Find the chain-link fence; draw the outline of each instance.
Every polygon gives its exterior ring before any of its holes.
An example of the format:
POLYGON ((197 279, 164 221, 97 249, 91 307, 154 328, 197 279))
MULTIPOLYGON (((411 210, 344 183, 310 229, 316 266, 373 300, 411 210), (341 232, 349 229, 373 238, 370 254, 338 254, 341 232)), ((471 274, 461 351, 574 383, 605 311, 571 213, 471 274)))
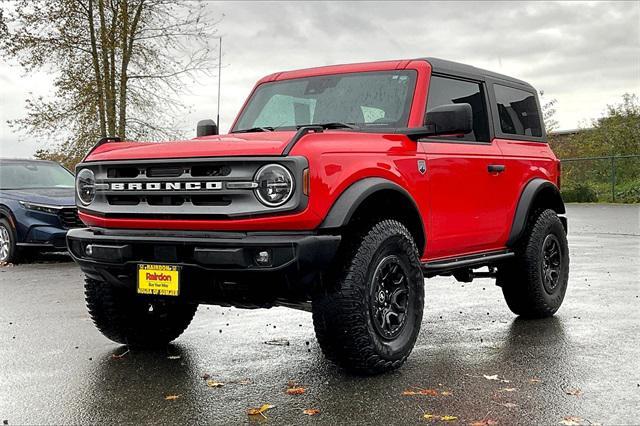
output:
POLYGON ((562 159, 562 192, 565 202, 606 202, 629 203, 640 203, 640 155, 624 155, 620 156, 587 157, 562 159))

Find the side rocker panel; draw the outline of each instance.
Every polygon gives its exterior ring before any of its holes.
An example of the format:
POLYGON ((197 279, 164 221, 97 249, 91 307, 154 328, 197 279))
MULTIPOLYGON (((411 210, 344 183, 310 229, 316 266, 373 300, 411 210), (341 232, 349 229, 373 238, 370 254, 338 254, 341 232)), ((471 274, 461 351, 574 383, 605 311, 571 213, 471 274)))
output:
MULTIPOLYGON (((545 197, 545 206, 553 209, 559 214, 565 214, 566 210, 558 188, 554 184, 547 180, 539 178, 535 178, 528 183, 523 190, 518 203, 514 217, 509 238, 507 242, 507 247, 513 247, 522 235, 526 227, 528 218, 539 197, 545 197)), ((566 218, 561 218, 566 231, 567 229, 566 218)))

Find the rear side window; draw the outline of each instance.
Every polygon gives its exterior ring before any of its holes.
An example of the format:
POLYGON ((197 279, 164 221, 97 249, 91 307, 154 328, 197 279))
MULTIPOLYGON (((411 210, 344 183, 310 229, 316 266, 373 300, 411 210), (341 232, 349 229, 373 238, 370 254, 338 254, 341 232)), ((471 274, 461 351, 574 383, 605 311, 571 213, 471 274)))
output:
POLYGON ((541 121, 535 94, 522 90, 497 84, 494 84, 494 88, 498 109, 500 125, 502 133, 535 137, 542 137, 542 132, 541 121))
POLYGON ((468 103, 472 106, 473 120, 473 132, 460 137, 455 136, 451 137, 438 137, 438 139, 464 140, 486 142, 490 141, 489 127, 486 106, 486 99, 483 87, 480 83, 432 75, 430 82, 427 105, 427 113, 434 108, 442 105, 462 103, 468 103))

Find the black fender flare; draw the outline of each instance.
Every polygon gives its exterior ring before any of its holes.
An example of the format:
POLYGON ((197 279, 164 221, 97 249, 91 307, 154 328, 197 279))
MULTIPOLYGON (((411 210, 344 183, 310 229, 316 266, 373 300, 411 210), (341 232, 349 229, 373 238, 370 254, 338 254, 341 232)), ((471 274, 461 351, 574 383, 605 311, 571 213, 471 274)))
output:
MULTIPOLYGON (((559 214, 566 214, 566 209, 558 187, 551 182, 541 178, 535 178, 527 183, 520 196, 513 220, 507 244, 508 247, 513 247, 523 235, 527 225, 527 221, 536 201, 537 198, 543 194, 548 197, 547 206, 555 211, 559 214)), ((567 229, 566 217, 561 218, 566 231, 567 229)))
MULTIPOLYGON (((334 203, 323 221, 318 228, 321 230, 329 230, 341 228, 349 224, 352 217, 359 207, 371 196, 379 191, 390 190, 397 192, 409 201, 412 205, 420 225, 422 243, 426 242, 426 234, 421 214, 416 202, 408 191, 398 184, 390 180, 378 177, 371 177, 362 179, 352 184, 346 189, 340 195, 334 203)), ((421 252, 425 247, 418 247, 421 252)), ((419 246, 420 242, 416 241, 419 246)))

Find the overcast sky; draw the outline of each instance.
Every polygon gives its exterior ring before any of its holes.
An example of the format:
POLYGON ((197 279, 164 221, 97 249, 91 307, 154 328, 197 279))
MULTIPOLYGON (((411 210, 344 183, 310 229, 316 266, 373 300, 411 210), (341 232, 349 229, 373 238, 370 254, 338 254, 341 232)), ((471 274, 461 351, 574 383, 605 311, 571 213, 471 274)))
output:
MULTIPOLYGON (((545 3, 537 2, 407 3, 390 1, 377 3, 355 2, 295 2, 288 3, 212 2, 207 4, 217 16, 224 16, 218 27, 223 40, 223 53, 221 129, 225 133, 256 80, 265 75, 278 71, 342 63, 434 56, 466 63, 526 80, 545 93, 545 99, 557 98, 557 118, 561 129, 576 128, 601 115, 606 105, 617 102, 625 92, 640 94, 640 1, 616 3, 545 3)), ((24 116, 25 100, 29 92, 45 96, 51 93, 50 77, 45 74, 25 76, 20 68, 2 62, 0 66, 0 156, 31 156, 36 149, 52 142, 13 133, 6 124, 6 120, 24 116)), ((212 76, 198 82, 184 98, 194 108, 183 122, 189 128, 202 118, 216 118, 217 76, 212 76)))

